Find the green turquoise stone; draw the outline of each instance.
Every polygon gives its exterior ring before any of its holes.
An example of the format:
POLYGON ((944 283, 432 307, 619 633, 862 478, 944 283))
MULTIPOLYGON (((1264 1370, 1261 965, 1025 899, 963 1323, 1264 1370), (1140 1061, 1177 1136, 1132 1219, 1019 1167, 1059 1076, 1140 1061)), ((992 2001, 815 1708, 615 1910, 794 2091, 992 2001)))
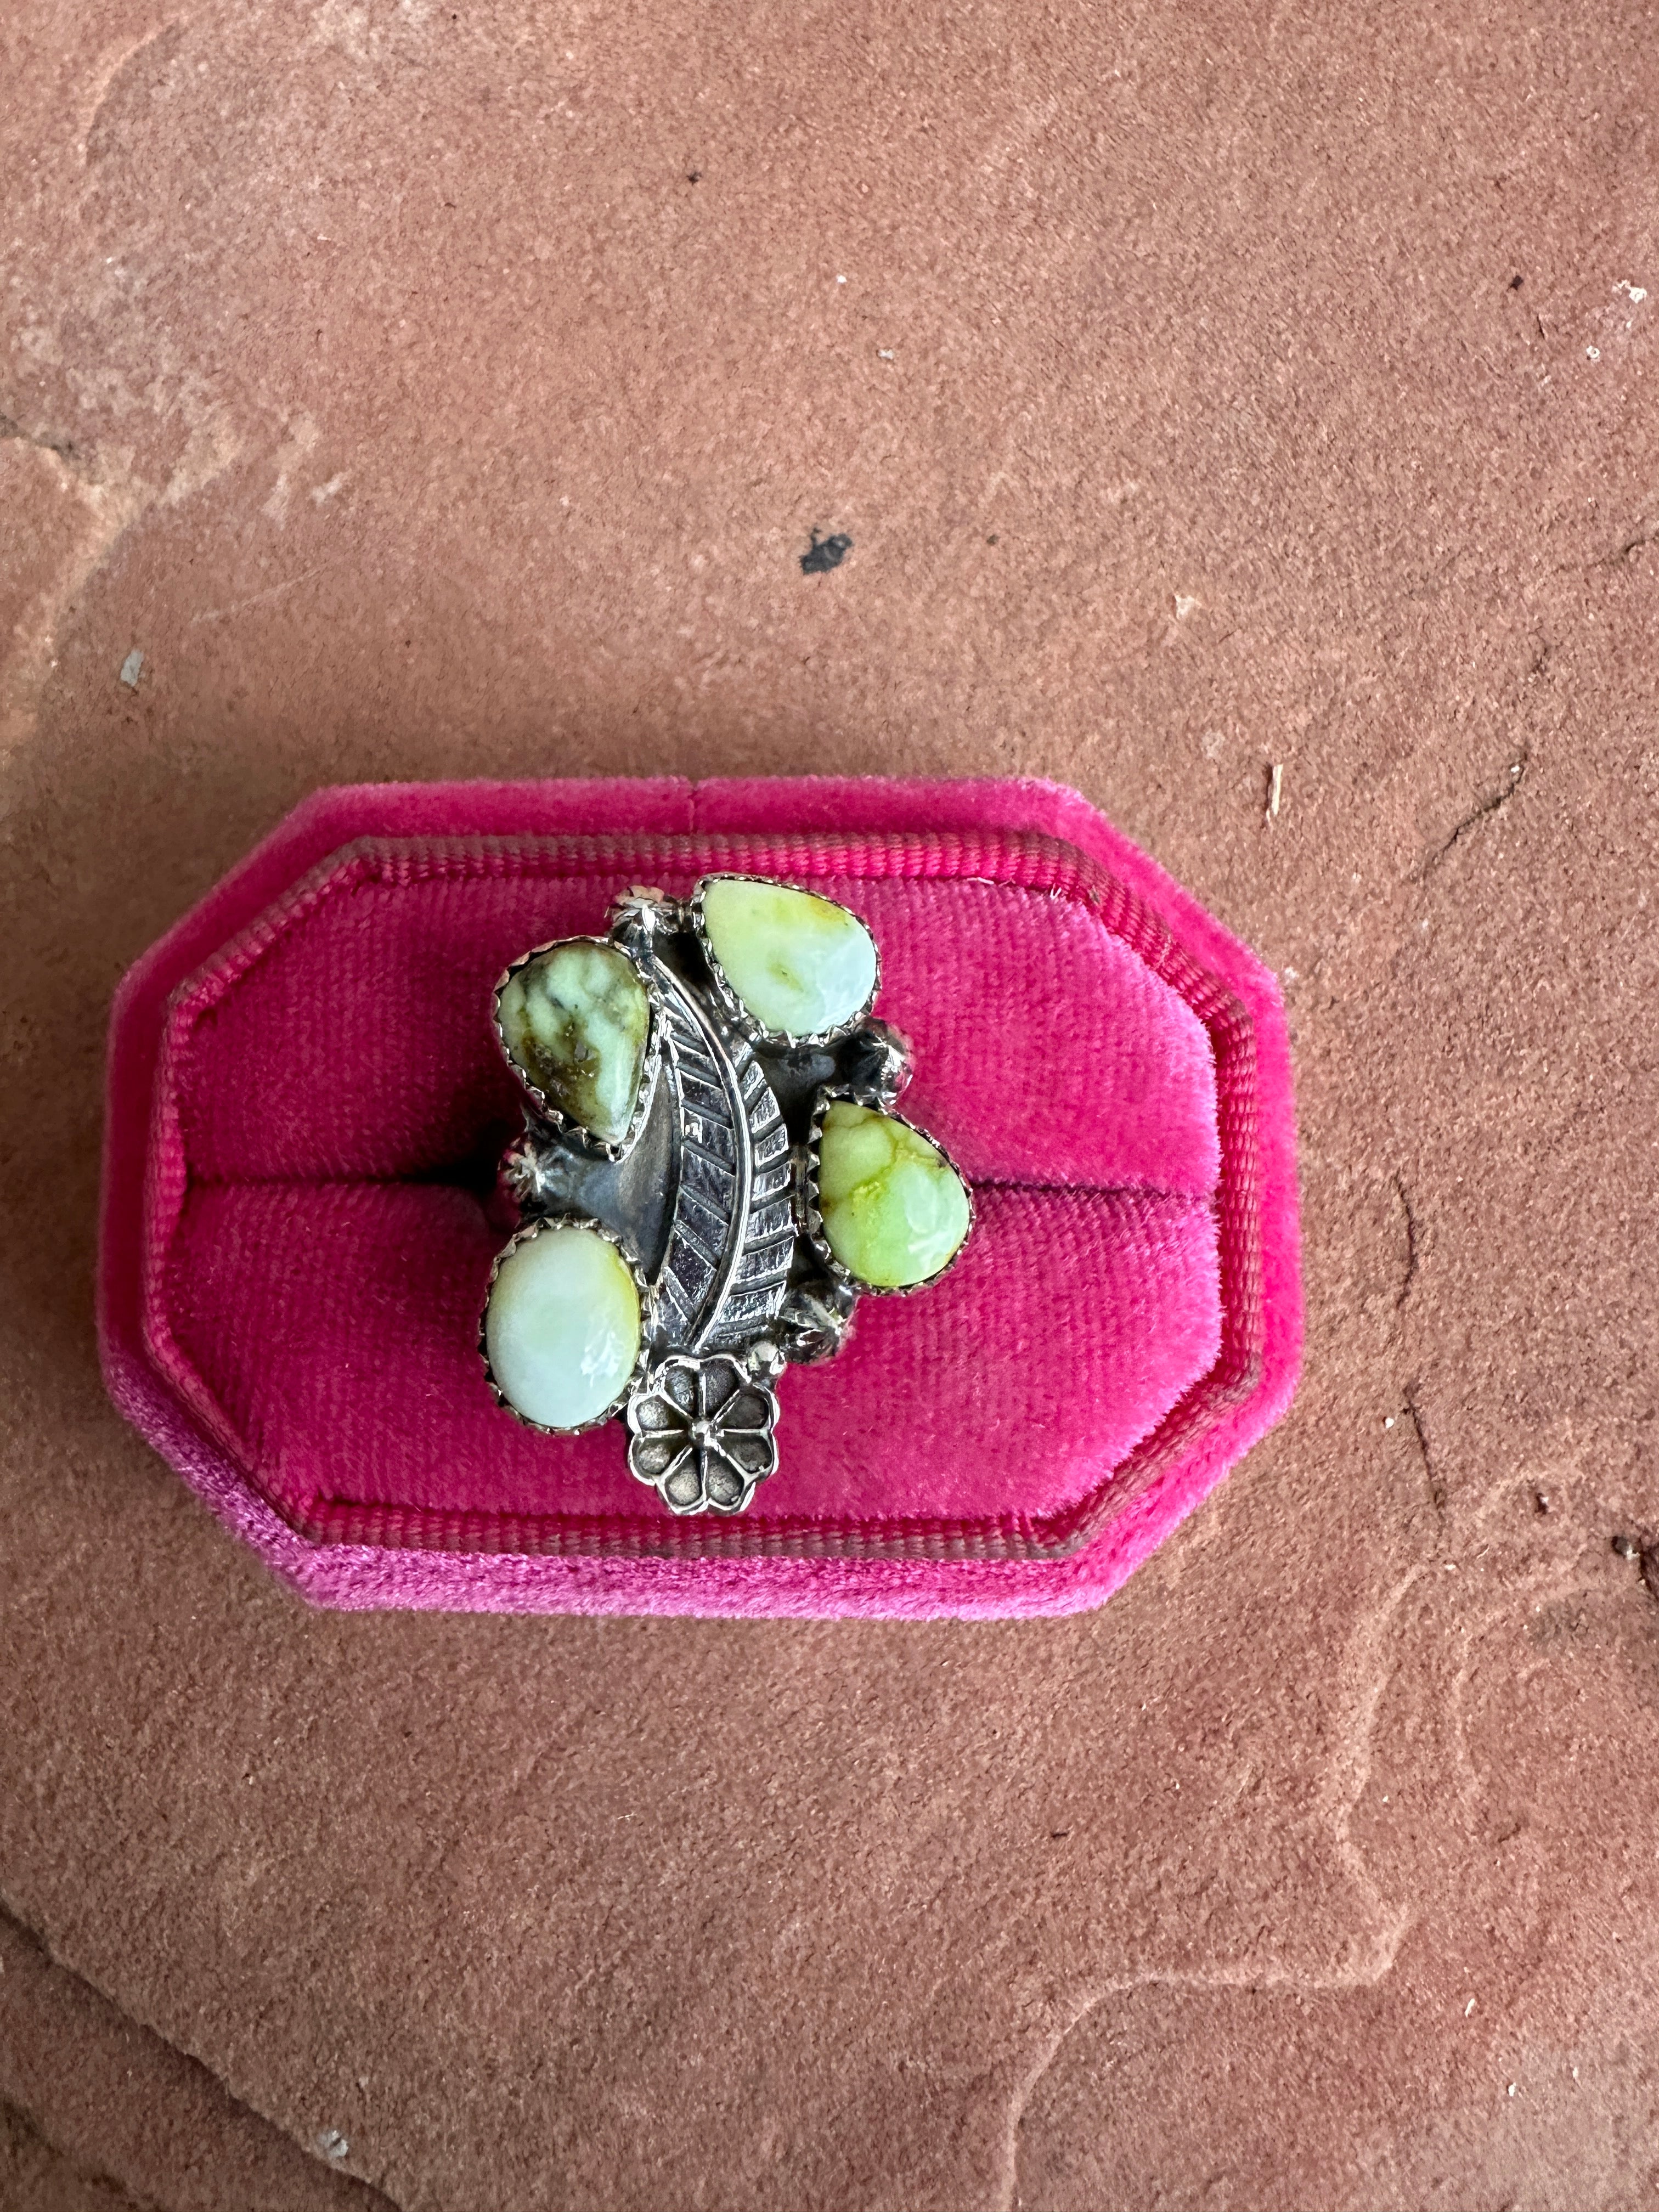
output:
POLYGON ((702 891, 702 918, 707 941, 729 986, 757 1023, 767 1031, 799 1037, 838 1028, 859 1018, 874 993, 878 969, 874 941, 861 921, 835 902, 784 885, 752 879, 718 878, 708 881, 702 891))
POLYGON ((614 1244, 586 1226, 570 1224, 545 1229, 511 1248, 496 1273, 486 1310, 484 1336, 490 1370, 502 1395, 524 1418, 550 1429, 573 1429, 600 1418, 617 1402, 635 1372, 641 1342, 641 1304, 634 1277, 614 1244))
POLYGON ((902 1122, 876 1109, 837 1100, 825 1114, 818 1149, 817 1192, 823 1237, 837 1260, 859 1280, 878 1289, 913 1286, 935 1274, 960 1250, 971 1221, 968 1193, 961 1178, 935 1145, 902 1122))
POLYGON ((627 1133, 637 1101, 647 1055, 650 1013, 647 995, 631 963, 617 948, 602 942, 578 938, 554 945, 516 971, 501 990, 497 1006, 501 1032, 514 1065, 553 1107, 604 1141, 618 1144, 627 1133))

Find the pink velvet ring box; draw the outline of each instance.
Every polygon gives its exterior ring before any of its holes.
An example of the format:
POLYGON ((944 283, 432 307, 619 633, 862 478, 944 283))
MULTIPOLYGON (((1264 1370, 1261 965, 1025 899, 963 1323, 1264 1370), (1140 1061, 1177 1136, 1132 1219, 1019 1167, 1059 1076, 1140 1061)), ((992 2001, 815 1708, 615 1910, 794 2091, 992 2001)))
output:
POLYGON ((1000 1616, 1062 1612, 1100 1603, 1284 1412, 1294 1389, 1301 1327, 1291 1091, 1283 1011, 1272 975, 1075 793, 1033 782, 802 780, 349 787, 318 793, 131 969, 112 1017, 100 1291, 104 1368, 115 1401, 216 1514, 312 1601, 330 1606, 645 1613, 1000 1616), (679 896, 718 869, 775 877, 828 893, 867 921, 882 952, 881 1014, 914 1048, 903 1111, 944 1144, 974 1187, 975 1229, 947 1275, 913 1297, 866 1297, 841 1355, 782 1376, 779 1468, 743 1516, 677 1517, 629 1475, 618 1425, 564 1437, 531 1431, 495 1403, 477 1350, 479 1308, 502 1232, 488 1211, 495 1157, 520 1124, 520 1100, 491 1028, 491 988, 507 962, 546 939, 601 930, 611 899, 640 883, 679 896))

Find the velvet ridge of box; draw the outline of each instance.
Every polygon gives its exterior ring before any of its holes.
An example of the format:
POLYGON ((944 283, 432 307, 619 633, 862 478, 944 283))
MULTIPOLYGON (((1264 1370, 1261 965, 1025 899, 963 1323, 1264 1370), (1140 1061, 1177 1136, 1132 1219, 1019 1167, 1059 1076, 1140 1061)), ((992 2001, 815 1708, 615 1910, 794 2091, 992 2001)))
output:
POLYGON ((222 1521, 317 1604, 520 1611, 994 1616, 1064 1612, 1101 1602, 1287 1407, 1301 1346, 1293 1115, 1284 1012, 1272 975, 1076 793, 1036 782, 801 780, 350 786, 317 793, 134 966, 112 1018, 99 1294, 105 1375, 117 1404, 222 1521), (538 940, 602 929, 611 899, 641 883, 678 895, 719 868, 819 887, 868 921, 883 954, 879 1012, 912 1042, 915 1072, 902 1107, 945 1146, 973 1185, 978 1223, 957 1265, 915 1297, 864 1299, 842 1353, 782 1376, 779 1468, 743 1516, 676 1517, 627 1473, 621 1429, 550 1437, 515 1425, 493 1401, 477 1354, 477 1314, 500 1234, 485 1212, 494 1162, 519 1113, 489 1021, 489 990, 506 963, 538 940))

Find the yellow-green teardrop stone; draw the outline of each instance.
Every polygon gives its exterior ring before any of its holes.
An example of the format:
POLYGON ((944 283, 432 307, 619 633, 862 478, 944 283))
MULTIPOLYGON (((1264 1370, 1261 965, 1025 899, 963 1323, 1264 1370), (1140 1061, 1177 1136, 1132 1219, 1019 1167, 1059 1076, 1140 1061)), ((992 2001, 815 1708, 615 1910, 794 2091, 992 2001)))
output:
POLYGON ((711 949, 732 990, 755 1020, 767 1031, 803 1037, 840 1027, 860 1015, 876 987, 877 958, 873 939, 860 919, 834 902, 786 885, 754 879, 716 878, 705 884, 702 895, 703 927, 711 949))
POLYGON ((836 1256, 858 1279, 876 1288, 902 1288, 921 1282, 938 1273, 962 1247, 969 1226, 969 1202, 963 1180, 935 1146, 906 1124, 874 1109, 836 1100, 827 1110, 819 1142, 817 1188, 823 1236, 836 1256))
POLYGON ((554 945, 518 970, 500 991, 499 1012, 501 1031, 514 1064, 551 1105, 605 1141, 618 1144, 627 1133, 639 1094, 650 1026, 647 995, 630 961, 614 945, 580 938, 554 945))

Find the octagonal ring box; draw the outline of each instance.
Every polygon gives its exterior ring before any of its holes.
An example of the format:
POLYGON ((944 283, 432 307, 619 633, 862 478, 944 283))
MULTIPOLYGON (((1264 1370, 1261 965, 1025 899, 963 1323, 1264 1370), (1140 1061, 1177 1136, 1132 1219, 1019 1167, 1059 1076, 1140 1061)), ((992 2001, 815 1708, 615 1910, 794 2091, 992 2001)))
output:
POLYGON ((133 967, 112 1015, 100 1280, 104 1370, 115 1402, 218 1516, 313 1602, 335 1607, 811 1615, 1001 1616, 1065 1612, 1100 1603, 1284 1412, 1293 1390, 1301 1333, 1291 1097, 1284 1012, 1272 975, 1074 793, 1030 781, 609 781, 339 787, 317 793, 133 967), (942 1142, 973 1185, 976 1225, 956 1265, 915 1297, 864 1298, 841 1355, 783 1376, 779 1468, 742 1516, 677 1517, 629 1474, 618 1425, 568 1437, 533 1432, 495 1404, 477 1354, 478 1312, 503 1229, 491 1213, 495 1162, 521 1111, 490 1024, 495 979, 532 945, 603 928, 611 901, 639 884, 679 896, 718 870, 775 877, 823 891, 867 921, 884 963, 877 1012, 910 1040, 915 1067, 903 1111, 942 1142))

